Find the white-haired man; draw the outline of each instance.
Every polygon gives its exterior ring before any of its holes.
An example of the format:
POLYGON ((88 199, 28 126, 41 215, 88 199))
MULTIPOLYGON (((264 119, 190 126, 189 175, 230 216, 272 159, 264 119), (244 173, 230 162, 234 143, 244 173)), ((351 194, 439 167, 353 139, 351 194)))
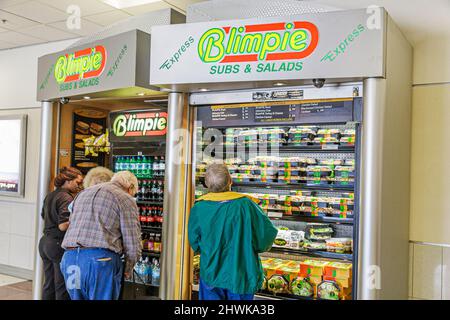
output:
POLYGON ((264 276, 262 266, 258 254, 270 249, 277 234, 277 230, 262 210, 257 204, 258 200, 240 193, 230 191, 232 180, 226 165, 220 164, 211 164, 206 171, 205 182, 208 188, 209 193, 199 198, 191 211, 188 226, 189 241, 193 251, 200 254, 200 279, 199 296, 200 300, 252 300, 255 292, 261 288, 264 276))
POLYGON ((95 185, 85 190, 74 200, 73 213, 70 217, 70 223, 62 244, 65 251, 61 264, 61 270, 65 278, 67 290, 72 300, 117 300, 120 293, 123 272, 128 276, 141 254, 140 236, 141 232, 137 205, 133 197, 136 193, 138 184, 136 177, 131 172, 123 171, 115 174, 110 182, 95 185), (125 255, 126 263, 124 272, 121 258, 121 254, 125 255))

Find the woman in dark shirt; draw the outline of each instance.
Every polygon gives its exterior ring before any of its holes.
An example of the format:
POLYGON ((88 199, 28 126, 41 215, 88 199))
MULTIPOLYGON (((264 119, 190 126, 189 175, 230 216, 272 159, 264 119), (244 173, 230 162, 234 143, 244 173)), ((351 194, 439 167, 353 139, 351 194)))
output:
POLYGON ((68 209, 69 204, 73 201, 74 197, 81 189, 83 178, 82 174, 78 169, 71 167, 64 167, 54 180, 55 190, 47 195, 44 201, 43 207, 41 215, 44 220, 44 234, 39 243, 39 252, 43 261, 44 269, 44 282, 42 300, 68 300, 69 296, 67 292, 63 276, 60 270, 60 264, 64 251, 61 247, 61 244, 69 224, 69 217, 70 213, 68 209))

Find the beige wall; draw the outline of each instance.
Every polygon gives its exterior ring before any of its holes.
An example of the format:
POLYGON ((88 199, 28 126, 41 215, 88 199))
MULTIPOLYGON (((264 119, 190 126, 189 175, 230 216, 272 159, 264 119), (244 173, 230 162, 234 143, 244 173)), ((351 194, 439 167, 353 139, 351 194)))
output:
POLYGON ((450 37, 429 40, 416 45, 414 49, 413 102, 412 132, 411 205, 410 239, 414 241, 430 242, 441 244, 450 244, 450 107, 450 37))
POLYGON ((414 47, 413 104, 412 130, 411 183, 410 241, 414 242, 410 245, 410 285, 409 296, 414 299, 450 299, 450 170, 450 36, 425 40, 414 47))

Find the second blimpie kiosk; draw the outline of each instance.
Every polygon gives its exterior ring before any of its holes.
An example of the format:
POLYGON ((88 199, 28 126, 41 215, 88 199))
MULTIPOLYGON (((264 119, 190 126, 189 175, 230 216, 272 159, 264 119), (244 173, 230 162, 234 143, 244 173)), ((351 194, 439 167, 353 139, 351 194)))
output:
MULTIPOLYGON (((150 59, 150 41, 149 26, 155 23, 162 24, 183 23, 186 17, 170 9, 131 18, 129 22, 108 28, 98 34, 80 40, 65 50, 40 57, 38 63, 37 100, 42 102, 41 139, 38 200, 39 206, 36 214, 37 242, 42 236, 43 222, 40 216, 43 201, 47 193, 53 189, 52 182, 60 167, 74 166, 84 173, 97 166, 105 166, 114 171, 129 170, 134 172, 140 183, 137 200, 142 228, 142 235, 146 245, 143 252, 147 270, 151 263, 161 261, 160 256, 165 252, 160 248, 165 236, 161 226, 167 222, 163 215, 164 168, 166 147, 166 133, 171 126, 167 110, 167 94, 156 87, 149 85, 150 59)), ((137 279, 138 284, 125 293, 123 298, 138 298, 143 295, 159 296, 159 280, 137 279)), ((42 287, 42 261, 36 248, 34 289, 33 293, 34 299, 40 299, 42 287)))
POLYGON ((375 15, 364 10, 341 11, 246 20, 216 21, 175 26, 154 26, 152 32, 150 84, 170 91, 168 106, 169 120, 168 143, 177 147, 167 151, 168 175, 166 188, 171 197, 165 199, 165 206, 172 223, 166 226, 166 246, 173 248, 163 259, 162 297, 168 299, 195 299, 197 287, 198 257, 193 257, 187 238, 189 211, 196 197, 206 192, 202 180, 206 165, 215 159, 228 162, 233 179, 233 189, 260 198, 262 207, 280 231, 274 247, 260 256, 264 264, 266 280, 257 298, 297 299, 406 299, 408 290, 409 181, 412 48, 384 9, 380 8, 375 15), (214 153, 205 153, 215 143, 214 153), (299 236, 294 242, 286 234, 299 236), (345 244, 339 249, 332 248, 337 243, 345 244), (277 150, 266 157, 268 148, 277 150), (266 153, 260 154, 262 144, 266 153), (309 288, 306 293, 298 288, 309 288))

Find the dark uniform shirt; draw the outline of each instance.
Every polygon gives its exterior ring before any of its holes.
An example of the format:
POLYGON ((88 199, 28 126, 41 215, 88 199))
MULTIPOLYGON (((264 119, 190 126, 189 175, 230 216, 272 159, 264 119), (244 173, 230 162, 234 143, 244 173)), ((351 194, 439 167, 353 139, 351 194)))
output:
POLYGON ((62 240, 64 238, 65 232, 61 231, 58 226, 63 223, 69 221, 69 217, 70 213, 68 209, 69 204, 73 201, 74 197, 68 190, 61 188, 57 188, 56 190, 48 194, 45 198, 41 215, 44 220, 45 224, 44 229, 44 235, 58 240, 62 240))

